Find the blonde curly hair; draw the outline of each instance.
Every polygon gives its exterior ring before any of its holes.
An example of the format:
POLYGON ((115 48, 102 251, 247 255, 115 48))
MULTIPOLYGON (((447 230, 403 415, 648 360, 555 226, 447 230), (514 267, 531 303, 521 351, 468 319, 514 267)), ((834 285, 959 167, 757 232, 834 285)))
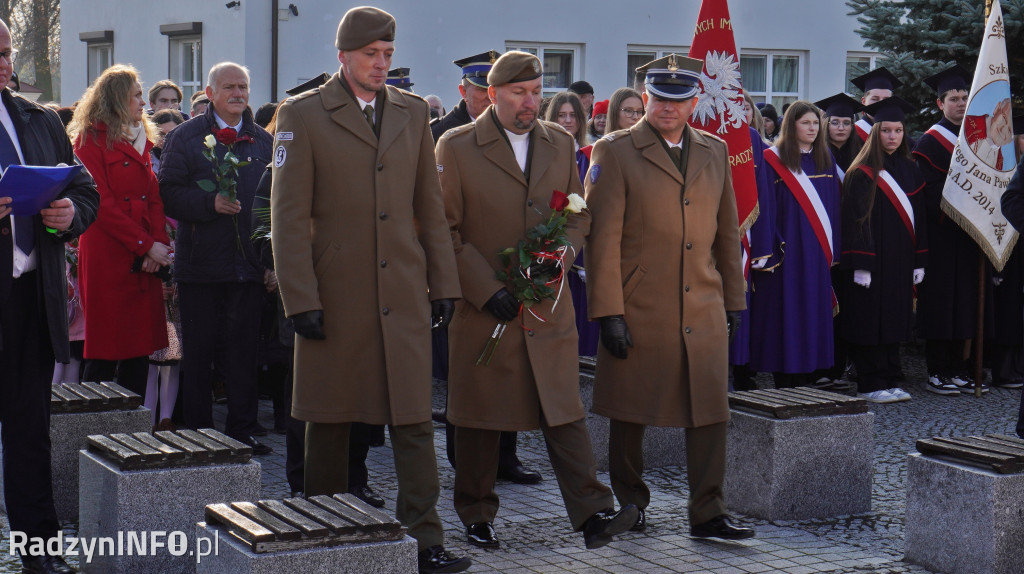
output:
MULTIPOLYGON (((134 123, 129 106, 129 101, 137 84, 141 84, 137 70, 129 65, 117 64, 106 69, 87 90, 75 110, 67 131, 72 142, 77 142, 79 138, 91 134, 94 138, 98 133, 96 126, 100 123, 105 124, 107 129, 106 142, 108 149, 112 149, 116 141, 129 139, 129 129, 134 123)), ((157 139, 157 130, 148 117, 144 113, 142 123, 147 139, 155 143, 157 139)))

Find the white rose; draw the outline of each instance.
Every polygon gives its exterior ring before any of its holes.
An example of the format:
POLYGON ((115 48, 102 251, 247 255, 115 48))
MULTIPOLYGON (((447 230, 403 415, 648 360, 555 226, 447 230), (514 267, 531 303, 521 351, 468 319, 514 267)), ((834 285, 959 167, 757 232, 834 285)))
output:
POLYGON ((205 146, 212 150, 215 148, 217 142, 215 137, 213 134, 209 134, 204 138, 204 142, 205 146))
POLYGON ((580 213, 582 210, 588 208, 584 198, 578 194, 574 193, 568 196, 569 205, 564 210, 573 213, 580 213))

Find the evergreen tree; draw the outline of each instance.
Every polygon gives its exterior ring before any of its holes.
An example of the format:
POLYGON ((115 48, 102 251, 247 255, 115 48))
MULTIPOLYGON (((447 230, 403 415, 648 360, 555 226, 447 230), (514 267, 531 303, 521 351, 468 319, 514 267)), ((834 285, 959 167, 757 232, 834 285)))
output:
MULTIPOLYGON (((887 68, 905 83, 896 93, 910 102, 921 105, 925 112, 908 117, 910 132, 922 132, 939 119, 939 113, 934 104, 937 95, 924 83, 923 79, 957 62, 972 72, 976 65, 985 23, 985 0, 846 0, 861 27, 856 30, 864 38, 866 46, 878 51, 882 56, 877 64, 887 68)), ((1011 86, 1016 114, 1024 113, 1024 53, 1020 48, 1024 43, 1024 0, 1000 0, 1006 33, 1006 43, 1011 86)))

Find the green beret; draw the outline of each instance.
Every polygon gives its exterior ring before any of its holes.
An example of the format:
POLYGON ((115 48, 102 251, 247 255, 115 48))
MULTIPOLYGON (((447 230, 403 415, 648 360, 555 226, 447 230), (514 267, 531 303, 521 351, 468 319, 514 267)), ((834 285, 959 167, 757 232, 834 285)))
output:
POLYGON ((509 51, 497 59, 487 77, 487 83, 491 86, 501 86, 506 84, 534 80, 542 75, 542 66, 540 61, 535 55, 521 51, 509 51))
POLYGON ((396 21, 392 15, 384 11, 373 7, 363 6, 350 9, 342 18, 337 31, 336 48, 341 51, 347 51, 356 50, 374 42, 381 40, 391 42, 395 41, 396 21))

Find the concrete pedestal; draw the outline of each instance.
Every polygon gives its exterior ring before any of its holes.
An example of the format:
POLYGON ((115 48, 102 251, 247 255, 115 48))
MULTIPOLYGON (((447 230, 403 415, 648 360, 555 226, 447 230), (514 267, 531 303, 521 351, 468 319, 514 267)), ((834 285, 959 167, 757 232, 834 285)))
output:
POLYGON ((1002 474, 914 453, 909 456, 908 466, 905 535, 905 559, 929 569, 951 574, 1019 574, 1024 568, 1020 552, 1024 542, 1024 473, 1002 474))
POLYGON ((196 551, 195 523, 204 519, 205 506, 213 503, 258 500, 261 492, 261 467, 257 462, 136 471, 121 471, 116 465, 89 451, 81 450, 80 455, 80 522, 79 535, 84 539, 110 537, 117 543, 119 535, 126 540, 124 547, 127 555, 129 535, 145 535, 148 543, 153 532, 164 532, 168 538, 175 532, 182 532, 188 540, 187 552, 180 556, 174 556, 168 548, 154 549, 148 544, 144 555, 137 551, 133 555, 111 556, 95 556, 90 564, 82 564, 81 572, 101 574, 159 572, 163 574, 196 572, 196 556, 188 553, 196 551))
MULTIPOLYGON (((645 432, 643 445, 644 453, 644 469, 668 466, 686 467, 685 428, 647 426, 645 432)), ((609 467, 608 456, 608 443, 610 422, 608 418, 590 412, 593 405, 593 378, 588 376, 580 376, 580 396, 588 416, 586 421, 598 470, 607 471, 609 467)))
MULTIPOLYGON (((196 567, 196 574, 264 574, 329 572, 333 574, 415 574, 417 570, 417 542, 407 535, 400 541, 343 544, 335 546, 269 553, 253 553, 247 545, 242 544, 227 531, 219 526, 199 522, 195 528, 196 540, 203 539, 216 542, 217 552, 201 558, 196 567)), ((213 548, 211 543, 203 542, 201 546, 213 548)))
MULTIPOLYGON (((152 428, 151 411, 143 407, 127 411, 117 410, 90 412, 52 413, 50 419, 52 477, 54 500, 58 520, 77 520, 79 516, 79 450, 86 448, 86 439, 88 435, 103 434, 144 432, 152 428)), ((6 512, 6 508, 2 484, 2 458, 0 458, 0 505, 6 512)))
POLYGON ((732 410, 728 430, 727 467, 725 484, 726 500, 729 507, 741 513, 769 520, 819 518, 870 511, 873 473, 873 413, 780 419, 732 410))

